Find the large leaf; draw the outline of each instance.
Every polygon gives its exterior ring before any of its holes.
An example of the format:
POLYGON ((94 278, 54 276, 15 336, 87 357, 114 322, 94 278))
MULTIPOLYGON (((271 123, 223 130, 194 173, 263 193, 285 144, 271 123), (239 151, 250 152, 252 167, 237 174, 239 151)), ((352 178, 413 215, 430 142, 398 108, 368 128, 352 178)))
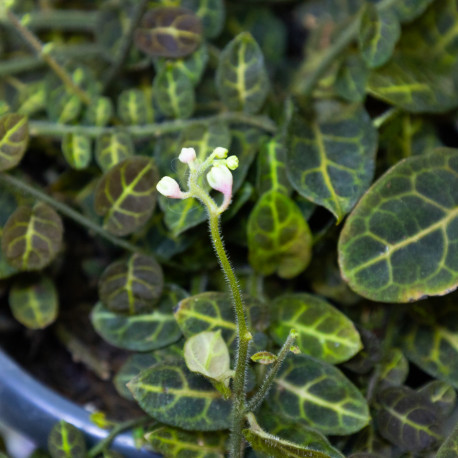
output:
POLYGON ((271 335, 280 346, 286 339, 291 329, 295 329, 298 335, 296 341, 300 350, 304 353, 332 364, 336 364, 347 360, 356 354, 362 346, 360 337, 351 320, 323 299, 317 296, 303 293, 281 295, 276 298, 272 305, 273 311, 272 316, 271 335))
POLYGON ((185 7, 186 7, 195 12, 196 16, 200 18, 202 23, 204 37, 209 38, 214 38, 219 35, 223 27, 225 18, 225 4, 223 0, 184 0, 180 3, 185 7))
POLYGON ((356 292, 371 299, 386 302, 406 302, 418 299, 426 295, 443 295, 458 286, 458 260, 456 247, 458 243, 458 192, 458 151, 437 149, 433 154, 409 158, 396 165, 378 180, 361 200, 346 222, 339 239, 339 261, 342 274, 356 292))
POLYGON ((97 163, 104 172, 105 172, 115 165, 130 157, 134 154, 134 146, 131 136, 126 132, 118 131, 108 133, 98 136, 96 141, 95 158, 97 163))
POLYGON ((290 355, 274 381, 274 385, 268 399, 271 408, 279 415, 291 421, 302 423, 312 427, 323 434, 344 435, 358 431, 368 423, 370 418, 367 403, 357 388, 336 368, 305 355, 290 355))
POLYGON ((91 321, 96 331, 108 342, 117 347, 135 351, 149 351, 164 347, 179 340, 181 336, 181 332, 174 318, 172 311, 175 305, 187 295, 184 291, 176 287, 169 287, 155 310, 151 313, 139 315, 129 316, 114 313, 104 307, 102 303, 98 303, 93 310, 91 314, 91 321))
POLYGON ((176 7, 158 7, 147 12, 143 17, 140 24, 135 33, 135 43, 137 47, 150 56, 159 56, 176 58, 185 56, 192 53, 199 45, 201 41, 202 25, 198 17, 190 10, 186 8, 176 7))
POLYGON ((11 215, 4 227, 2 238, 2 250, 8 262, 14 267, 21 270, 38 270, 43 268, 53 261, 57 254, 61 245, 63 233, 63 225, 60 217, 52 208, 45 204, 41 203, 37 203, 33 208, 21 206, 11 215))
POLYGON ((149 158, 138 156, 134 156, 117 164, 104 174, 95 191, 95 209, 98 215, 104 216, 104 228, 113 234, 120 236, 130 234, 143 225, 150 217, 154 209, 156 200, 156 185, 158 180, 156 167, 149 158))
POLYGON ((362 107, 351 106, 335 113, 331 110, 323 119, 313 120, 307 120, 298 115, 294 115, 289 127, 289 144, 287 164, 287 171, 292 184, 299 193, 316 204, 324 206, 334 214, 339 222, 353 207, 357 201, 369 186, 373 176, 375 155, 377 144, 377 134, 368 115, 362 107))
POLYGON ((163 287, 163 275, 161 267, 153 257, 138 254, 134 254, 129 257, 127 261, 123 259, 110 264, 105 270, 99 280, 99 297, 103 304, 112 311, 131 314, 139 314, 148 312, 152 310, 157 300, 161 295, 163 287))
POLYGON ((58 312, 59 301, 56 288, 52 280, 47 277, 41 277, 37 278, 33 277, 32 278, 22 279, 14 282, 9 293, 9 303, 12 313, 17 320, 25 326, 31 329, 42 329, 54 322, 57 316, 58 312))
POLYGON ((6 114, 0 118, 0 172, 14 168, 21 160, 26 150, 29 136, 28 129, 27 119, 25 116, 17 114, 6 114))
POLYGON ((308 225, 294 201, 285 194, 273 190, 263 194, 250 214, 247 227, 249 254, 249 260, 254 269, 264 275, 269 275, 275 272, 282 278, 292 278, 301 273, 307 266, 311 259, 312 235, 308 225))
POLYGON ((227 434, 223 432, 214 432, 210 433, 200 432, 190 432, 166 426, 162 426, 145 435, 145 439, 152 446, 154 450, 160 453, 166 458, 186 457, 201 458, 224 458, 226 448, 225 443, 227 440, 227 434))
POLYGON ((225 47, 220 56, 218 66, 216 73, 216 83, 219 94, 223 102, 229 109, 253 114, 259 111, 263 104, 267 95, 269 87, 269 83, 267 73, 264 64, 264 60, 263 53, 254 39, 248 32, 243 32, 236 37, 225 47))
POLYGON ((437 453, 436 458, 455 458, 458 453, 458 424, 439 449, 437 453))
POLYGON ((417 392, 428 399, 434 407, 438 415, 445 418, 452 413, 456 403, 457 395, 455 390, 452 385, 449 384, 440 380, 434 380, 419 388, 417 392))
POLYGON ((187 430, 213 431, 227 429, 230 423, 231 402, 223 399, 220 393, 201 377, 190 372, 182 361, 177 361, 169 363, 159 363, 144 371, 131 381, 128 385, 136 400, 147 413, 160 422, 187 430))
POLYGON ((48 449, 52 458, 86 458, 86 447, 83 434, 73 425, 62 420, 53 427, 48 437, 48 449))
POLYGON ((92 146, 90 137, 83 134, 73 133, 67 133, 62 140, 62 148, 63 154, 66 160, 71 167, 77 170, 86 168, 89 164, 92 158, 92 146))

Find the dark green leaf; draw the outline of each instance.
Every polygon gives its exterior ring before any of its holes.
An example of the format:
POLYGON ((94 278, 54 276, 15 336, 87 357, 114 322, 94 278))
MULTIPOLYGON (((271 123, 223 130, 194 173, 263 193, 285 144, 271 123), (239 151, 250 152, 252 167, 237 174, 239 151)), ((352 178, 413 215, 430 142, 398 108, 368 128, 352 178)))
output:
POLYGON ((179 340, 181 336, 181 332, 174 318, 172 311, 176 304, 187 295, 184 291, 176 287, 169 287, 165 292, 164 296, 155 310, 151 313, 140 315, 128 316, 114 313, 104 307, 102 303, 98 303, 93 310, 91 316, 92 323, 97 332, 108 342, 117 347, 135 351, 149 351, 165 347, 179 340))
POLYGON ((416 391, 426 397, 433 405, 438 415, 444 418, 451 414, 455 406, 457 395, 453 386, 445 382, 438 380, 433 380, 416 391))
POLYGON ((277 414, 291 421, 302 423, 312 427, 323 434, 344 435, 358 431, 368 423, 370 418, 367 403, 357 388, 336 368, 326 363, 318 361, 306 355, 290 355, 285 362, 276 379, 268 400, 271 407, 277 414))
POLYGON ((254 269, 264 275, 269 275, 275 272, 282 278, 292 278, 300 274, 307 266, 310 261, 312 245, 312 236, 310 230, 299 209, 291 198, 281 193, 274 190, 264 193, 250 214, 247 227, 249 254, 249 260, 254 269))
POLYGON ((57 316, 58 312, 59 301, 56 289, 52 280, 47 277, 40 277, 38 278, 30 278, 16 281, 10 289, 9 298, 9 304, 13 315, 23 325, 31 329, 42 329, 54 322, 57 316))
POLYGON ((52 429, 48 438, 48 448, 52 458, 86 458, 86 447, 83 434, 73 425, 62 420, 61 420, 52 429))
POLYGON ((151 56, 159 56, 176 58, 188 55, 195 51, 201 42, 202 26, 200 19, 190 10, 186 8, 176 7, 158 7, 147 12, 143 17, 140 24, 135 33, 135 43, 138 48, 145 53, 151 56))
POLYGON ((351 321, 343 314, 322 298, 304 293, 282 295, 276 298, 272 305, 272 324, 270 328, 272 337, 280 345, 285 341, 291 329, 296 330, 298 334, 296 342, 300 350, 304 353, 332 364, 336 364, 347 360, 356 354, 362 347, 360 336, 351 321))
POLYGON ((299 193, 316 204, 324 206, 334 214, 339 222, 350 211, 361 196, 368 188, 373 176, 375 155, 377 144, 377 134, 368 115, 363 108, 356 106, 351 106, 336 113, 331 112, 324 115, 324 119, 312 120, 307 120, 295 114, 289 126, 289 145, 287 165, 288 174, 292 184, 299 193))
POLYGON ((145 93, 139 89, 129 89, 122 91, 118 98, 118 115, 125 124, 130 125, 141 125, 154 122, 154 112, 152 112, 152 100, 148 100, 145 93))
POLYGON ((21 160, 26 150, 28 142, 29 136, 27 120, 25 116, 17 114, 6 114, 0 118, 0 171, 5 171, 14 168, 21 160))
POLYGON ((223 399, 220 393, 201 377, 190 372, 182 361, 178 360, 172 363, 159 363, 141 373, 128 384, 136 400, 145 411, 154 418, 163 423, 188 430, 214 431, 228 428, 230 423, 231 402, 223 399))
POLYGON ((366 93, 366 86, 369 75, 369 71, 365 63, 359 55, 351 54, 345 58, 340 67, 336 77, 335 88, 338 95, 347 101, 352 102, 361 102, 364 100, 366 93))
POLYGON ((402 351, 397 348, 390 348, 382 359, 378 365, 379 377, 380 382, 383 386, 396 385, 400 385, 404 383, 407 377, 409 369, 409 364, 402 351))
POLYGON ((87 108, 85 112, 84 117, 86 123, 93 126, 102 127, 106 126, 112 117, 114 112, 113 104, 110 98, 106 97, 97 97, 87 108))
POLYGON ((439 449, 437 453, 436 458, 455 458, 458 453, 458 426, 456 426, 452 432, 445 441, 439 449))
POLYGON ((269 82, 264 63, 263 53, 254 39, 248 32, 243 32, 231 41, 224 49, 221 53, 216 74, 216 83, 219 94, 223 102, 229 109, 253 114, 259 111, 263 104, 267 95, 269 87, 269 82))
POLYGON ((420 395, 406 387, 392 387, 383 391, 379 398, 382 408, 378 414, 377 421, 379 431, 382 436, 403 450, 414 452, 418 452, 430 448, 441 438, 438 432, 439 419, 434 412, 434 407, 427 401, 426 397, 420 395))
POLYGON ((61 219, 57 213, 49 206, 42 203, 38 203, 32 208, 24 206, 20 206, 10 217, 4 227, 2 238, 2 250, 9 264, 18 269, 23 270, 38 270, 47 266, 56 256, 61 246, 63 231, 63 227, 61 219))
POLYGON ((378 180, 361 200, 346 222, 339 239, 339 262, 343 276, 357 293, 374 300, 386 302, 406 302, 415 300, 427 295, 441 295, 456 288, 458 281, 458 262, 455 246, 458 242, 457 207, 458 203, 458 152, 454 150, 437 150, 432 154, 408 158, 392 168, 378 180))
POLYGON ((401 22, 408 22, 413 20, 422 14, 425 10, 434 0, 402 0, 394 2, 392 9, 396 14, 401 22))
POLYGON ((396 43, 399 39, 401 32, 400 25, 395 14, 389 10, 379 11, 375 5, 371 3, 366 3, 361 19, 359 34, 359 47, 362 55, 369 68, 374 68, 379 67, 388 61, 392 54, 396 43))
POLYGON ((73 133, 66 133, 62 140, 62 148, 63 154, 66 160, 71 167, 77 170, 86 168, 89 164, 92 158, 92 146, 90 137, 83 134, 73 133))
POLYGON ((135 253, 126 261, 125 259, 114 262, 107 267, 100 278, 98 287, 100 300, 109 309, 114 312, 123 313, 127 313, 131 315, 146 313, 152 311, 159 297, 161 296, 163 287, 163 275, 161 267, 153 257, 135 253))
POLYGON ((119 163, 106 172, 100 181, 95 191, 95 209, 98 215, 104 216, 104 228, 115 235, 122 236, 133 232, 144 224, 151 217, 156 201, 156 185, 158 180, 156 167, 149 158, 138 156, 134 156, 119 163))
POLYGON ((193 458, 224 458, 226 448, 225 443, 227 439, 227 434, 223 432, 214 432, 210 433, 198 432, 189 432, 175 428, 164 426, 145 434, 146 441, 151 444, 154 450, 160 453, 166 458, 186 457, 193 458))
POLYGON ((225 15, 225 4, 223 0, 182 0, 181 5, 195 12, 196 16, 200 18, 202 23, 204 37, 209 38, 214 38, 219 35, 224 25, 225 15))
POLYGON ((95 158, 101 169, 105 172, 115 165, 130 157, 134 154, 134 145, 130 136, 127 132, 119 131, 103 134, 98 137, 96 141, 95 158))

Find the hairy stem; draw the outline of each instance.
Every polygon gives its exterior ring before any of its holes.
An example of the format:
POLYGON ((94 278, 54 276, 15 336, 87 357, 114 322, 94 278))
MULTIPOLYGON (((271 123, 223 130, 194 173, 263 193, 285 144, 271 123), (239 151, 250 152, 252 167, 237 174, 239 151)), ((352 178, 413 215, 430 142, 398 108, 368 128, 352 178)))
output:
POLYGON ((103 228, 67 205, 58 201, 44 192, 11 175, 2 172, 0 175, 0 180, 16 189, 52 206, 62 214, 66 216, 83 226, 99 235, 115 245, 132 252, 137 252, 141 251, 139 248, 124 240, 114 236, 109 233, 103 228))

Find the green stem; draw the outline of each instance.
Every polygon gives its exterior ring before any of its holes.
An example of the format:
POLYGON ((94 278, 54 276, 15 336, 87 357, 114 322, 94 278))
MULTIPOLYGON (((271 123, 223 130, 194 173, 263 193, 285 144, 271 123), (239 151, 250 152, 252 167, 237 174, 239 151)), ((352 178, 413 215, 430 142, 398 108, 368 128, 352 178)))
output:
POLYGON ((266 396, 273 383, 274 379, 278 372, 281 366, 288 355, 292 346, 294 342, 297 337, 297 331, 291 330, 289 334, 287 339, 281 349, 277 357, 277 359, 272 365, 270 370, 265 379, 263 383, 256 394, 251 398, 247 405, 245 413, 251 412, 258 408, 266 396))
POLYGON ((93 32, 96 27, 98 15, 95 11, 65 10, 55 10, 37 11, 27 15, 27 27, 34 30, 47 29, 68 31, 81 32, 93 32))
POLYGON ((11 175, 2 172, 0 175, 0 180, 13 187, 39 200, 48 204, 53 207, 61 213, 66 216, 109 241, 115 245, 132 252, 137 252, 141 251, 139 248, 124 240, 110 234, 104 229, 89 219, 65 204, 58 201, 44 192, 11 175))

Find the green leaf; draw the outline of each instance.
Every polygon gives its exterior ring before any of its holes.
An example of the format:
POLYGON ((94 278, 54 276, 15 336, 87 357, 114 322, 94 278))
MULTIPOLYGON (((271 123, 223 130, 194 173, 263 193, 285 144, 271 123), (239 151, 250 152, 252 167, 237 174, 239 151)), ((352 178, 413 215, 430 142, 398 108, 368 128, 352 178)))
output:
POLYGON ((434 412, 434 407, 429 403, 425 397, 406 387, 393 387, 385 390, 380 394, 379 399, 381 405, 381 409, 377 416, 377 421, 379 432, 383 437, 400 448, 402 450, 414 452, 420 452, 431 447, 441 438, 438 432, 439 420, 437 416, 434 412))
POLYGON ((163 275, 161 267, 153 257, 134 253, 126 260, 124 259, 116 261, 108 266, 100 277, 98 287, 100 300, 109 309, 114 312, 123 313, 127 313, 131 315, 146 313, 152 311, 163 290, 163 275))
POLYGON ((439 449, 436 454, 436 458, 455 458, 458 453, 458 426, 456 426, 452 432, 445 441, 439 449))
POLYGON ((52 458, 86 458, 86 447, 83 434, 73 425, 62 420, 53 426, 48 438, 48 448, 52 458))
POLYGON ((359 55, 351 54, 345 58, 340 67, 336 77, 335 85, 335 89, 338 95, 348 102, 361 102, 365 99, 367 82, 369 75, 369 71, 363 59, 359 55))
POLYGON ((16 167, 24 155, 27 147, 29 136, 27 120, 25 116, 18 114, 6 114, 0 118, 0 171, 5 171, 16 167))
POLYGON ((339 239, 339 260, 342 276, 357 293, 373 300, 387 302, 406 302, 416 300, 426 295, 442 295, 456 288, 458 284, 458 260, 455 247, 458 242, 457 210, 458 198, 455 191, 458 187, 458 152, 454 150, 439 150, 431 154, 408 158, 392 168, 376 182, 361 200, 346 222, 339 239))
POLYGON ((190 117, 194 111, 195 103, 194 87, 192 81, 177 65, 172 62, 168 61, 164 67, 154 78, 154 93, 156 101, 161 112, 166 116, 181 119, 185 119, 190 117))
POLYGON ((396 13, 398 17, 401 22, 409 22, 415 19, 423 13, 426 9, 434 0, 403 0, 394 2, 391 8, 396 13))
POLYGON ((190 432, 170 427, 164 426, 147 433, 145 436, 146 441, 150 444, 154 450, 160 453, 166 458, 186 457, 199 458, 224 458, 226 448, 227 434, 223 432, 214 432, 210 433, 200 432, 190 432))
POLYGON ((203 30, 203 34, 205 38, 215 38, 220 34, 224 25, 225 15, 225 4, 223 0, 182 0, 181 5, 191 10, 201 19, 203 30))
POLYGON ((386 387, 392 385, 402 385, 407 378, 409 369, 409 363, 402 351, 397 348, 390 348, 386 353, 378 365, 379 379, 381 384, 386 387))
POLYGON ((108 171, 113 166, 134 155, 135 149, 131 136, 127 132, 119 131, 114 131, 114 132, 103 134, 97 137, 96 141, 95 156, 96 162, 104 172, 108 171))
POLYGON ((143 91, 139 89, 129 89, 122 91, 118 97, 118 114, 123 123, 129 125, 142 125, 154 122, 154 113, 152 117, 150 112, 152 105, 152 100, 148 100, 143 91))
POLYGON ((286 360, 276 379, 268 399, 270 407, 279 415, 291 421, 298 422, 312 427, 323 434, 344 435, 353 433, 361 429, 368 423, 370 418, 367 403, 358 389, 336 368, 328 364, 314 359, 306 355, 290 355, 286 360))
POLYGON ((159 56, 175 58, 188 55, 195 51, 201 42, 202 26, 200 19, 193 12, 186 8, 176 7, 158 7, 147 12, 143 17, 135 33, 134 40, 137 47, 145 53, 151 56, 159 56))
POLYGON ((156 201, 156 185, 158 180, 156 167, 150 159, 140 156, 133 156, 119 163, 106 172, 100 181, 95 191, 95 210, 100 216, 104 216, 104 228, 111 233, 118 236, 130 234, 146 223, 153 213, 156 201))
POLYGON ((9 303, 13 316, 23 325, 31 329, 43 329, 55 321, 58 313, 59 301, 57 291, 53 282, 49 277, 33 277, 15 281, 10 289, 9 298, 9 303))
POLYGON ((399 39, 401 34, 401 29, 396 14, 387 9, 379 11, 374 3, 366 3, 361 18, 359 33, 359 47, 362 55, 369 68, 375 68, 380 66, 387 62, 393 53, 396 43, 399 39))
POLYGON ((84 116, 85 123, 86 123, 92 126, 103 127, 107 125, 112 117, 114 113, 114 109, 113 104, 110 98, 106 97, 97 97, 86 109, 84 116))
POLYGON ((181 336, 181 332, 174 318, 172 311, 176 304, 186 296, 185 292, 179 288, 175 287, 167 287, 163 297, 154 311, 146 314, 129 316, 115 313, 104 307, 101 302, 96 305, 91 314, 91 321, 96 331, 108 342, 116 347, 134 351, 149 351, 165 347, 179 340, 181 336))
POLYGON ((291 329, 295 329, 298 333, 296 343, 302 352, 331 364, 336 364, 348 360, 358 352, 362 347, 361 339, 352 321, 322 298, 304 293, 288 294, 277 297, 272 304, 272 314, 270 331, 273 338, 280 345, 285 341, 291 329))
POLYGON ((456 403, 457 395, 453 386, 445 382, 438 380, 434 380, 419 388, 417 392, 428 399, 434 407, 438 415, 445 418, 452 413, 456 403))
POLYGON ((278 359, 276 355, 270 352, 266 351, 261 351, 252 355, 250 358, 252 361, 263 365, 269 365, 274 363, 278 359))
POLYGON ((66 133, 62 140, 62 148, 63 154, 66 160, 71 167, 77 170, 85 169, 89 164, 92 158, 92 146, 90 137, 83 134, 73 133, 66 133))
POLYGON ((2 250, 9 264, 14 267, 20 270, 39 270, 45 267, 53 261, 60 249, 63 235, 63 226, 60 216, 50 207, 43 203, 37 203, 33 208, 21 206, 10 216, 4 227, 2 238, 2 250))
POLYGON ((282 278, 292 278, 300 274, 310 262, 312 245, 312 234, 297 205, 288 196, 273 190, 262 195, 250 215, 247 227, 249 254, 250 263, 256 271, 264 275, 269 275, 275 272, 282 278))
POLYGON ((220 393, 201 377, 190 372, 182 361, 178 360, 172 363, 159 363, 141 373, 128 384, 136 400, 147 413, 160 422, 187 430, 214 431, 228 429, 230 422, 231 402, 223 399, 220 393))
POLYGON ((350 211, 361 196, 367 189, 373 178, 375 154, 377 146, 377 133, 369 117, 362 107, 350 106, 335 113, 331 111, 324 115, 324 119, 310 120, 294 115, 289 127, 287 170, 292 185, 301 195, 315 203, 324 206, 336 216, 338 223, 350 211))
POLYGON ((259 46, 249 32, 243 32, 238 35, 230 42, 226 46, 221 53, 216 73, 216 84, 218 92, 223 102, 230 110, 241 111, 252 114, 257 113, 263 105, 269 89, 269 83, 267 73, 264 64, 264 56, 259 46))

